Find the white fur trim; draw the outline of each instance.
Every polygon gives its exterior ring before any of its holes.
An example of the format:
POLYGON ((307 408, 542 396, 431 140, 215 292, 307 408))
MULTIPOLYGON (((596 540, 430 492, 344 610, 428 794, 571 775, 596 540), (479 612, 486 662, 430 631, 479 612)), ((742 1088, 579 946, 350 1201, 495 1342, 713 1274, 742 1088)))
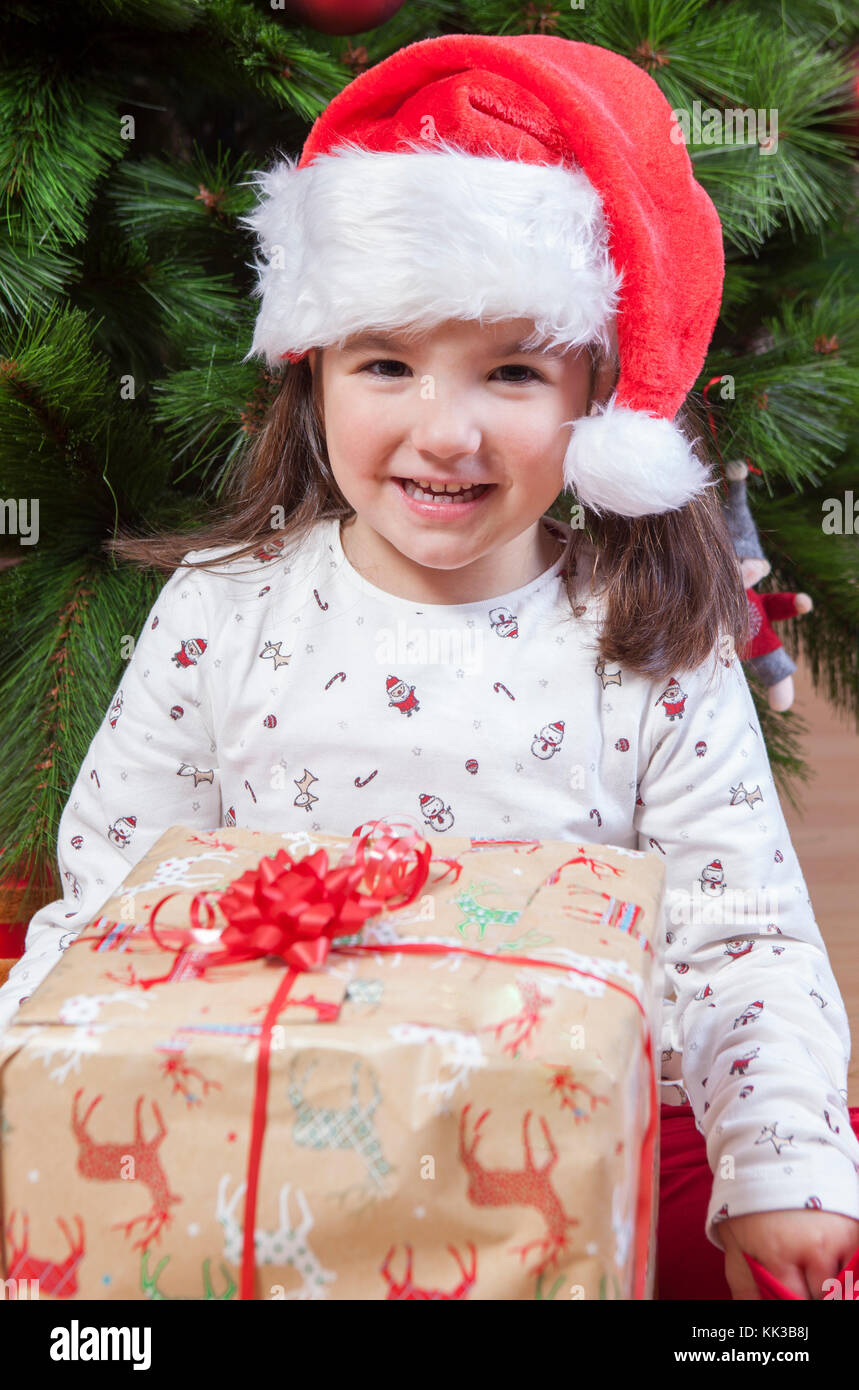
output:
POLYGON ((616 314, 621 277, 611 263, 601 199, 584 174, 563 165, 542 165, 468 154, 447 143, 410 143, 411 152, 376 152, 347 141, 302 169, 290 158, 254 178, 263 196, 252 214, 239 220, 257 233, 265 261, 255 260, 261 304, 249 357, 264 354, 270 367, 278 366, 283 353, 336 344, 364 328, 393 333, 412 327, 431 328, 450 318, 491 321, 528 316, 537 322, 532 344, 609 347, 605 323, 616 314))
POLYGON ((631 518, 677 510, 718 482, 710 479, 710 470, 700 463, 683 433, 669 420, 617 405, 615 396, 595 414, 570 422, 573 428, 564 463, 564 486, 574 491, 579 501, 600 516, 604 511, 631 518))

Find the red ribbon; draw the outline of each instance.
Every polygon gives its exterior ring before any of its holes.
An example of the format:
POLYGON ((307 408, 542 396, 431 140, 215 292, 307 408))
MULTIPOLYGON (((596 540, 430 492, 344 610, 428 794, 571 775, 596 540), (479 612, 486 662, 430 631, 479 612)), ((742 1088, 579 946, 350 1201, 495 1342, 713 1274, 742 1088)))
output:
MULTIPOLYGON (((432 849, 414 833, 397 838, 388 822, 366 822, 355 833, 359 838, 332 870, 324 848, 296 862, 284 848, 249 870, 220 894, 219 907, 229 923, 219 938, 225 949, 211 954, 198 967, 202 975, 212 966, 277 955, 288 965, 262 1021, 257 1058, 247 1176, 239 1299, 254 1300, 254 1237, 258 1184, 266 1117, 272 1029, 299 973, 321 967, 331 949, 343 954, 365 951, 413 954, 463 954, 490 961, 568 971, 598 980, 633 1000, 644 1019, 644 1045, 650 1074, 650 1115, 641 1154, 636 1219, 634 1298, 644 1298, 652 1209, 652 1176, 658 1117, 657 1086, 647 1015, 636 994, 621 985, 570 965, 519 955, 501 955, 446 943, 394 943, 332 947, 333 939, 354 934, 400 894, 405 894, 397 909, 413 901, 427 880, 432 849), (378 836, 367 851, 377 826, 378 836), (369 892, 358 891, 365 882, 369 892)), ((154 930, 157 913, 176 893, 170 893, 152 909, 147 925, 152 937, 163 950, 179 955, 185 950, 189 934, 200 929, 199 906, 206 908, 210 925, 215 913, 204 892, 194 895, 189 911, 193 927, 169 929, 183 943, 173 949, 154 930)), ((140 982, 144 988, 169 980, 169 974, 140 982)))
MULTIPOLYGON (((751 1270, 763 1301, 800 1301, 800 1296, 795 1294, 764 1266, 745 1251, 742 1252, 751 1270)), ((832 1283, 840 1286, 840 1293, 836 1294, 831 1286, 826 1299, 837 1298, 852 1301, 859 1299, 859 1248, 838 1275, 832 1277, 832 1283)))

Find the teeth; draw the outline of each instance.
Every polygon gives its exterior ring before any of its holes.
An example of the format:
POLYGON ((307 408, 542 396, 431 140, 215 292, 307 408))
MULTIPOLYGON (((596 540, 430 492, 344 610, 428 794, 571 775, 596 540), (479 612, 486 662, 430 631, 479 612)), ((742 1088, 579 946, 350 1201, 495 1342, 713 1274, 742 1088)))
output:
POLYGON ((459 485, 447 485, 443 491, 433 491, 428 480, 420 480, 420 484, 411 480, 403 480, 404 489, 408 495, 417 499, 432 501, 445 505, 457 505, 452 494, 456 494, 461 501, 470 500, 481 491, 482 485, 464 489, 459 485))
POLYGON ((417 484, 422 490, 439 494, 443 492, 454 494, 463 491, 470 490, 463 485, 450 483, 446 485, 442 488, 437 485, 432 484, 430 480, 415 480, 417 484))

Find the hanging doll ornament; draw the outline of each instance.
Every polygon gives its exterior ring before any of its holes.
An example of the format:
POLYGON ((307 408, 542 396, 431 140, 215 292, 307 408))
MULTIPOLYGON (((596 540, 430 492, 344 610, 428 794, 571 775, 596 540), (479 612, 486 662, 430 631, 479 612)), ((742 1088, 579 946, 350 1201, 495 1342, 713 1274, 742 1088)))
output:
POLYGON ((748 467, 743 460, 731 460, 724 466, 728 482, 728 497, 723 504, 723 511, 739 562, 749 607, 750 643, 740 657, 751 666, 766 688, 769 706, 778 713, 790 709, 794 699, 793 672, 797 669, 773 630, 772 623, 805 614, 814 607, 810 596, 804 593, 757 593, 753 587, 770 573, 771 567, 762 550, 758 534, 747 500, 747 483, 748 467))

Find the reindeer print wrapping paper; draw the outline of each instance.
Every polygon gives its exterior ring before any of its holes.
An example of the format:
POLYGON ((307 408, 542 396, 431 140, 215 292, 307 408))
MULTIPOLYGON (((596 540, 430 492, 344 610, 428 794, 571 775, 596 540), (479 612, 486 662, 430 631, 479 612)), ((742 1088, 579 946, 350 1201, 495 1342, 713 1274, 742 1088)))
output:
MULTIPOLYGON (((435 849, 422 897, 398 911, 370 918, 362 939, 372 945, 419 941, 484 950, 489 956, 334 951, 322 969, 300 975, 273 1031, 267 1111, 254 1230, 257 1299, 627 1299, 651 1295, 657 1151, 642 1155, 655 1087, 645 1044, 659 1038, 662 969, 658 925, 665 870, 658 856, 601 845, 532 841, 486 842, 452 836, 435 849), (459 870, 435 881, 449 862, 459 870)), ((178 892, 158 914, 157 929, 188 925, 189 901, 202 888, 218 890, 285 845, 295 859, 324 846, 335 864, 348 837, 175 827, 158 841, 21 1009, 0 1044, 4 1278, 38 1279, 42 1297, 113 1299, 238 1297, 254 1077, 261 1020, 285 968, 272 959, 227 966, 202 979, 194 970, 209 941, 175 957, 157 947, 145 925, 150 909, 170 890, 178 892), (142 981, 172 972, 173 979, 144 989, 142 981)))

